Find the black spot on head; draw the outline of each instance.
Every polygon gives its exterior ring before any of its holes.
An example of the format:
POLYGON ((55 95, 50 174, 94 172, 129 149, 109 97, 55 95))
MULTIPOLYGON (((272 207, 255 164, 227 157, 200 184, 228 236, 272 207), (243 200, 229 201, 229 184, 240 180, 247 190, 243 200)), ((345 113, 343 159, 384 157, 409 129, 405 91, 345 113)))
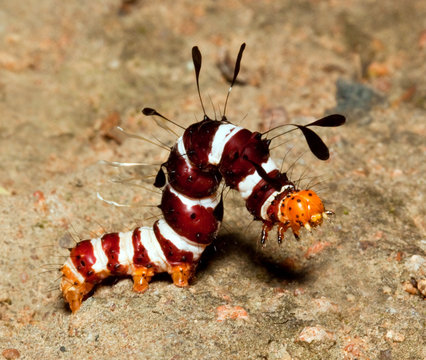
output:
POLYGON ((246 160, 248 160, 248 156, 247 155, 243 155, 243 159, 246 160))
POLYGON ((182 262, 185 262, 186 260, 186 256, 182 256, 181 259, 182 262))
POLYGON ((85 267, 86 265, 84 261, 82 259, 80 263, 82 267, 85 267))
POLYGON ((170 258, 171 257, 175 254, 171 251, 169 253, 170 258))
POLYGON ((312 193, 308 193, 309 196, 312 196, 312 193))
POLYGON ((297 202, 300 203, 301 201, 301 199, 297 199, 297 202))
POLYGON ((291 197, 291 201, 292 200, 296 199, 293 197, 295 196, 291 197))
POLYGON ((193 213, 190 215, 191 219, 195 219, 196 218, 196 214, 194 213, 193 213))
POLYGON ((292 207, 289 207, 290 212, 292 209, 292 207))
POLYGON ((299 215, 296 215, 296 218, 299 218, 299 215))

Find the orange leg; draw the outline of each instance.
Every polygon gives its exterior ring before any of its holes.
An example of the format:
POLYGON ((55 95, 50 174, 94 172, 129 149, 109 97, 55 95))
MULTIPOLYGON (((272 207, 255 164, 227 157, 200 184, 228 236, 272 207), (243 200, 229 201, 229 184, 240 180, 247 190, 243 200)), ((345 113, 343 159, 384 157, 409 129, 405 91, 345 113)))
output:
POLYGON ((93 288, 95 284, 85 282, 83 283, 79 283, 76 277, 71 272, 68 267, 64 266, 61 270, 63 274, 60 287, 64 297, 66 301, 69 305, 72 312, 75 313, 81 306, 84 296, 88 294, 93 288))
POLYGON ((134 282, 133 289, 136 293, 137 292, 143 293, 144 292, 148 289, 149 283, 152 277, 155 273, 154 269, 141 266, 142 267, 134 267, 133 274, 133 280, 134 282))
POLYGON ((171 274, 174 285, 180 287, 186 287, 189 285, 189 281, 192 277, 194 273, 194 269, 193 265, 186 263, 181 263, 183 264, 176 265, 172 267, 171 274))

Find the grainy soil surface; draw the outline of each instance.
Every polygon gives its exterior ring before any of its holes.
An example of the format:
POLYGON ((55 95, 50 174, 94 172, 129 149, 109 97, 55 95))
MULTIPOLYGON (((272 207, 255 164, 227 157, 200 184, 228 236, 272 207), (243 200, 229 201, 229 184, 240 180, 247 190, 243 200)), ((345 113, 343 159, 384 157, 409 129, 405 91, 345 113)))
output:
POLYGON ((0 287, 0 354, 6 359, 375 359, 426 359, 425 341, 426 247, 425 227, 426 73, 426 1, 305 0, 301 1, 128 1, 4 1, 0 1, 0 287), (161 195, 151 186, 157 165, 137 168, 135 185, 110 181, 135 176, 130 170, 118 173, 115 168, 100 164, 97 160, 162 163, 168 152, 150 143, 126 136, 114 129, 117 124, 129 131, 172 146, 176 136, 139 112, 145 106, 153 107, 185 127, 202 117, 191 59, 191 47, 198 44, 203 54, 201 89, 208 114, 222 110, 235 57, 242 41, 247 43, 240 75, 241 84, 233 88, 227 111, 228 120, 259 132, 287 122, 306 123, 333 111, 347 115, 345 127, 318 130, 332 152, 326 163, 313 158, 301 136, 277 137, 272 143, 274 157, 279 164, 287 152, 283 166, 301 186, 313 186, 336 216, 297 242, 290 233, 280 247, 273 233, 263 249, 259 244, 260 224, 252 221, 237 192, 226 195, 224 225, 215 243, 205 252, 192 286, 187 289, 174 288, 168 275, 156 276, 146 294, 134 294, 130 278, 101 285, 73 316, 59 294, 59 268, 66 258, 69 242, 113 231, 127 230, 137 225, 151 225, 160 212, 157 206, 161 195), (97 195, 132 207, 115 207, 98 200, 97 195))

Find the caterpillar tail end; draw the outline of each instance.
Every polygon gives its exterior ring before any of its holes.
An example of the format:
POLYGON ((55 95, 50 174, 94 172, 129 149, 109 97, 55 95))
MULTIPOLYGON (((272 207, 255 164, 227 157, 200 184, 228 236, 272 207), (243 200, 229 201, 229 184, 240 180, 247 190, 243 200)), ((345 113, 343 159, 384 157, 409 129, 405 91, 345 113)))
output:
POLYGON ((63 275, 60 286, 64 299, 68 303, 70 308, 73 313, 77 312, 81 306, 83 300, 86 295, 93 289, 94 285, 90 283, 86 282, 81 283, 72 272, 65 264, 60 271, 64 274, 63 275))
MULTIPOLYGON (((278 222, 278 242, 281 243, 284 237, 284 233, 289 229, 291 229, 296 239, 299 239, 300 235, 300 229, 304 228, 310 232, 311 232, 313 228, 321 225, 325 219, 334 214, 332 211, 326 210, 320 198, 313 190, 307 190, 295 191, 281 195, 281 199, 273 205, 271 205, 271 209, 268 211, 276 221, 272 225, 278 222)), ((271 226, 270 222, 269 229, 271 226)))

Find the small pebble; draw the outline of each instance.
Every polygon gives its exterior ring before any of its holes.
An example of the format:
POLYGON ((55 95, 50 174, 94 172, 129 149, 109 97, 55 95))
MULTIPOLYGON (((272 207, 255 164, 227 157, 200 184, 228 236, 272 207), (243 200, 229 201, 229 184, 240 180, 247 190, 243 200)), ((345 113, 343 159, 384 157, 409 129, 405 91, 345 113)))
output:
POLYGON ((325 297, 323 297, 312 300, 313 309, 314 311, 319 313, 336 312, 338 311, 338 305, 332 302, 325 297))
POLYGON ((346 297, 346 299, 350 302, 354 302, 356 298, 355 297, 353 294, 348 294, 346 297))
POLYGON ((389 286, 384 286, 383 289, 383 293, 386 294, 391 294, 392 290, 389 286))
POLYGON ((249 317, 247 311, 243 308, 239 306, 222 305, 224 306, 219 306, 217 309, 217 321, 223 321, 226 319, 240 319, 247 320, 249 317))
POLYGON ((403 286, 404 291, 405 291, 413 295, 417 295, 418 293, 418 289, 415 287, 414 287, 412 283, 408 281, 405 281, 402 286, 403 286))
POLYGON ((386 339, 395 342, 401 342, 405 340, 405 336, 403 334, 395 332, 396 331, 390 330, 386 333, 386 339))
POLYGON ((323 342, 332 340, 336 339, 333 333, 328 331, 321 326, 315 326, 313 327, 305 327, 299 335, 298 340, 299 341, 310 343, 314 342, 323 342))
POLYGON ((422 279, 417 282, 417 286, 418 290, 422 293, 423 296, 426 296, 426 279, 422 279))
POLYGON ((390 349, 386 349, 388 350, 382 350, 379 355, 379 360, 392 360, 392 354, 390 349))
POLYGON ((406 260, 405 265, 406 269, 411 272, 416 273, 421 267, 425 262, 425 260, 422 256, 418 255, 414 255, 412 256, 406 260))
POLYGON ((8 360, 18 359, 20 357, 20 353, 17 349, 9 348, 10 349, 5 349, 2 353, 3 357, 8 360))
POLYGON ((293 293, 295 297, 296 296, 299 296, 304 294, 305 292, 306 291, 302 288, 296 288, 293 293))

